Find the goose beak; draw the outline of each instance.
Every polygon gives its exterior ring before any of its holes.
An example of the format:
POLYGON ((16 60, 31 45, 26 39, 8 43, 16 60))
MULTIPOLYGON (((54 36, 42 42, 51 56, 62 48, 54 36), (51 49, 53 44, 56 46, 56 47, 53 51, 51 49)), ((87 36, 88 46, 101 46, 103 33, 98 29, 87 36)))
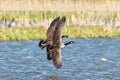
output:
POLYGON ((72 43, 76 43, 73 41, 69 42, 72 43))

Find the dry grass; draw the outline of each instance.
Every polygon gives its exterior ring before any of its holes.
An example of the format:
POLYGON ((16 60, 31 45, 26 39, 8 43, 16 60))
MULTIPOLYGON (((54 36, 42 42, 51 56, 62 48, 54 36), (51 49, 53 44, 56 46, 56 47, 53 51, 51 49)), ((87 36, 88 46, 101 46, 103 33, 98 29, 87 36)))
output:
POLYGON ((47 10, 54 11, 71 12, 78 11, 83 12, 90 11, 105 12, 109 11, 111 12, 115 12, 113 11, 119 12, 120 10, 120 4, 119 6, 120 0, 0 0, 0 10, 4 11, 13 10, 19 11, 23 10, 28 11, 49 11, 47 10))
POLYGON ((119 20, 120 22, 120 4, 119 6, 120 0, 0 0, 0 10, 1 10, 0 14, 0 18, 1 20, 2 16, 6 16, 11 19, 14 18, 23 18, 32 19, 36 18, 42 20, 49 19, 53 19, 58 16, 66 16, 68 20, 68 24, 70 23, 75 24, 79 24, 83 25, 87 23, 85 22, 89 22, 86 24, 90 25, 91 23, 91 21, 97 22, 97 21, 99 22, 107 20, 112 20, 110 21, 111 23, 113 19, 114 20, 118 21, 118 23, 116 23, 116 26, 120 25, 119 20))

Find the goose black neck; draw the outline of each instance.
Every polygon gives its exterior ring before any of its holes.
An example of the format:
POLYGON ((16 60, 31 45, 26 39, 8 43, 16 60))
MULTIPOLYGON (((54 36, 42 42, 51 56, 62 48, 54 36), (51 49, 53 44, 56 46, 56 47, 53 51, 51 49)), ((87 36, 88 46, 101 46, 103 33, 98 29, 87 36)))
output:
POLYGON ((68 42, 64 44, 66 46, 72 43, 70 42, 68 42))

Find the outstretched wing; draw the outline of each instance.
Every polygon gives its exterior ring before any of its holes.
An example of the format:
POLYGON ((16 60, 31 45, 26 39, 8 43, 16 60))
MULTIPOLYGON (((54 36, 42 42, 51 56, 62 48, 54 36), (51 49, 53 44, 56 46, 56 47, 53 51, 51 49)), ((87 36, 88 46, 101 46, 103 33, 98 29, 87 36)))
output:
POLYGON ((66 21, 66 17, 62 17, 58 23, 57 24, 55 28, 55 30, 53 36, 53 41, 52 54, 53 64, 54 64, 56 68, 60 68, 62 64, 62 60, 61 51, 61 37, 62 31, 66 21))
POLYGON ((49 49, 52 45, 53 41, 52 43, 53 38, 53 34, 55 30, 55 28, 58 22, 59 22, 59 18, 61 17, 59 17, 55 18, 51 23, 50 26, 47 31, 46 38, 46 47, 47 55, 47 59, 50 60, 52 59, 50 55, 51 53, 50 49, 49 49))
POLYGON ((46 36, 46 40, 47 42, 46 43, 47 45, 52 44, 53 34, 55 30, 55 28, 58 22, 59 22, 59 18, 61 17, 58 17, 54 19, 51 23, 47 31, 46 36))

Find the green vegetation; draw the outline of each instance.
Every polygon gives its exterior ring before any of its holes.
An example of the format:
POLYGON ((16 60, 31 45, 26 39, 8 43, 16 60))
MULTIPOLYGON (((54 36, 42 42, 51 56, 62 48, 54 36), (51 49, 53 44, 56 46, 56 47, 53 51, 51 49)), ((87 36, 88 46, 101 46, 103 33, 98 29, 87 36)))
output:
POLYGON ((61 13, 57 12, 46 11, 34 12, 30 11, 26 13, 28 14, 25 14, 25 11, 18 11, 20 12, 16 11, 6 11, 3 16, 1 13, 0 20, 4 19, 2 18, 4 17, 8 19, 14 19, 12 18, 18 19, 18 18, 22 20, 27 19, 29 20, 34 19, 43 20, 57 17, 59 16, 63 16, 63 15, 68 17, 68 19, 71 19, 72 14, 73 15, 77 17, 78 16, 77 12, 64 12, 66 13, 62 12, 61 13))
POLYGON ((0 41, 14 40, 27 40, 32 39, 30 40, 41 39, 45 39, 45 32, 44 32, 42 27, 29 27, 31 28, 25 27, 20 28, 22 27, 16 27, 14 28, 0 28, 0 41))
POLYGON ((67 17, 68 20, 72 20, 72 21, 77 19, 84 20, 92 20, 90 19, 95 20, 99 20, 103 19, 102 20, 106 19, 113 20, 117 20, 115 19, 119 20, 120 14, 120 13, 114 12, 110 13, 112 12, 105 12, 104 14, 99 12, 94 11, 86 12, 64 12, 50 11, 33 11, 35 12, 31 11, 27 12, 27 14, 25 14, 25 11, 18 11, 20 12, 16 11, 6 11, 3 16, 3 14, 0 14, 0 20, 4 20, 2 19, 5 18, 8 20, 12 20, 13 18, 23 20, 27 19, 28 20, 32 20, 36 19, 37 20, 41 20, 52 19, 59 16, 63 16, 63 15, 67 17))
MULTIPOLYGON (((110 27, 106 28, 108 27, 96 26, 87 26, 71 25, 68 26, 66 25, 63 32, 63 35, 68 35, 70 39, 71 38, 99 38, 103 37, 104 38, 119 37, 120 35, 120 28, 114 27, 110 27)), ((26 40, 33 39, 31 40, 45 39, 46 35, 44 30, 42 26, 40 27, 25 27, 19 28, 21 27, 9 28, 0 28, 0 41, 15 40, 26 40)))
POLYGON ((96 26, 84 26, 74 25, 70 25, 72 26, 67 26, 65 29, 63 34, 67 35, 72 38, 107 38, 116 37, 120 36, 120 29, 115 27, 110 27, 96 26))

